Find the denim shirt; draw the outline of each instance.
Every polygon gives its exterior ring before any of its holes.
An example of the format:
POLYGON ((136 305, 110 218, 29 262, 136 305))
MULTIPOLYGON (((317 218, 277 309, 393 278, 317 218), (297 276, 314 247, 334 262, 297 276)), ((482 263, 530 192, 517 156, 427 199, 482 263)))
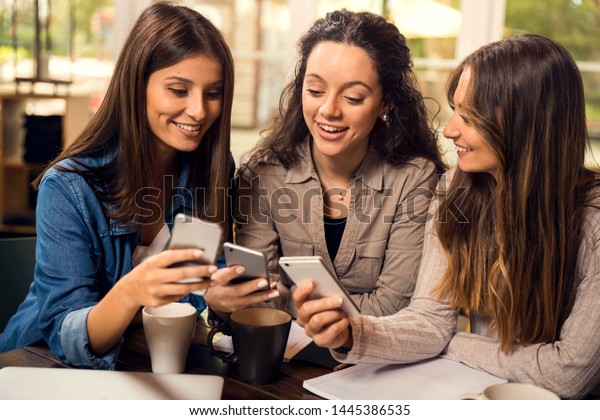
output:
MULTIPOLYGON (((94 354, 91 349, 86 324, 87 314, 122 277, 132 270, 132 254, 139 242, 139 236, 133 226, 119 226, 104 214, 105 203, 99 200, 95 189, 81 176, 75 173, 60 171, 53 167, 46 172, 40 185, 36 213, 37 244, 35 273, 28 294, 16 313, 10 320, 0 338, 0 352, 29 345, 44 339, 54 354, 63 362, 79 367, 114 370, 123 338, 110 351, 100 356, 94 354)), ((171 207, 165 215, 165 221, 171 230, 174 215, 181 212, 193 214, 193 190, 188 187, 190 175, 189 155, 186 154, 171 207)), ((108 152, 96 157, 81 159, 86 165, 95 166, 104 165, 112 159, 114 152, 108 152)), ((202 297, 191 294, 181 300, 192 303, 200 313, 207 305, 202 297)), ((58 163, 63 167, 76 165, 70 159, 58 163)))

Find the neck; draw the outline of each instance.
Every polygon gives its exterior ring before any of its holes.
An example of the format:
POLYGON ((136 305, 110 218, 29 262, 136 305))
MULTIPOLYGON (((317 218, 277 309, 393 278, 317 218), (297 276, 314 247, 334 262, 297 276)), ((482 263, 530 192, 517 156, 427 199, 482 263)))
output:
POLYGON ((173 174, 177 161, 177 152, 173 150, 157 150, 156 148, 152 150, 153 170, 153 180, 162 180, 163 175, 173 174))
POLYGON ((318 174, 322 181, 326 180, 328 187, 337 187, 346 188, 350 182, 351 178, 356 172, 360 166, 366 155, 366 153, 358 153, 346 159, 346 156, 328 156, 317 152, 313 146, 312 152, 313 160, 317 174, 318 174))

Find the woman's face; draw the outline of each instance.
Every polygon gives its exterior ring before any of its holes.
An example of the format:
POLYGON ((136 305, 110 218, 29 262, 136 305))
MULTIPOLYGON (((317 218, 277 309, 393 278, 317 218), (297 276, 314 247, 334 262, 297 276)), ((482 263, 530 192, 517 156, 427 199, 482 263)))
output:
POLYGON ((302 102, 304 118, 312 136, 314 144, 314 153, 340 158, 362 156, 367 152, 369 141, 369 135, 378 117, 386 112, 386 107, 383 101, 383 92, 373 63, 367 53, 361 48, 340 43, 326 41, 317 44, 308 57, 305 77, 303 83, 302 102))
POLYGON ((454 103, 454 112, 443 131, 443 135, 447 138, 452 139, 457 149, 458 159, 457 163, 460 169, 465 172, 485 172, 489 173, 497 179, 498 164, 498 160, 475 127, 470 122, 468 115, 465 114, 463 106, 467 90, 471 77, 471 71, 470 67, 466 67, 461 74, 458 85, 453 97, 454 103))
POLYGON ((198 147, 204 135, 221 113, 223 84, 221 63, 213 58, 203 55, 196 55, 185 59, 171 66, 158 70, 150 75, 146 88, 147 102, 146 108, 149 125, 155 137, 155 151, 165 156, 173 155, 177 151, 193 151, 198 147))

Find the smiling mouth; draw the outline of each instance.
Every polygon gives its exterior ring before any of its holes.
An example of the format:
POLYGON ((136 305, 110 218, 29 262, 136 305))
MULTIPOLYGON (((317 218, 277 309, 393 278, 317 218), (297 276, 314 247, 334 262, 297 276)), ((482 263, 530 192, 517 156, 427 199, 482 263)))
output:
POLYGON ((473 150, 462 146, 456 145, 455 146, 457 151, 460 152, 469 152, 473 150))
POLYGON ((349 129, 348 127, 340 128, 322 124, 317 123, 317 124, 322 130, 327 132, 330 133, 338 133, 346 131, 349 129))
POLYGON ((187 131, 199 131, 201 126, 199 125, 190 125, 174 122, 175 125, 187 131))

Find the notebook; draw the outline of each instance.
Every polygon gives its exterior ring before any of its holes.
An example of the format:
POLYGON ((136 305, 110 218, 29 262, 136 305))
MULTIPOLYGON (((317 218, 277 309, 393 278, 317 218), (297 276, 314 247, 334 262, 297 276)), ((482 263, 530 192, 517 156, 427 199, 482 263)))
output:
POLYGON ((498 378, 485 372, 473 369, 463 364, 442 358, 435 358, 421 362, 403 365, 365 364, 356 365, 328 374, 304 381, 304 388, 326 399, 367 400, 437 400, 458 399, 465 394, 477 394, 491 384, 506 382, 506 380, 498 378))
POLYGON ((99 370, 27 367, 5 367, 0 370, 0 399, 11 400, 29 399, 30 400, 145 400, 149 399, 164 400, 215 400, 221 398, 224 381, 222 377, 211 375, 179 374, 156 374, 145 372, 100 371, 99 370))

